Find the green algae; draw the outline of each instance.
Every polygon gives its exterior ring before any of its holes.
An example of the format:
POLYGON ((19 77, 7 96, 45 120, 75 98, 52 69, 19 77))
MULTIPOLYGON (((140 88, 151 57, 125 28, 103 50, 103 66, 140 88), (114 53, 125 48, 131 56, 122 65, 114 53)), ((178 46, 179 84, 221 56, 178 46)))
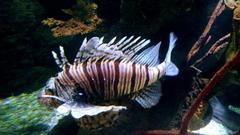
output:
POLYGON ((10 97, 1 101, 0 104, 0 134, 11 135, 11 134, 28 135, 43 135, 48 134, 48 132, 52 129, 55 124, 56 126, 58 119, 62 117, 60 116, 53 111, 49 111, 46 107, 40 105, 37 100, 37 96, 39 92, 40 91, 35 91, 35 92, 28 94, 22 94, 18 96, 10 97))

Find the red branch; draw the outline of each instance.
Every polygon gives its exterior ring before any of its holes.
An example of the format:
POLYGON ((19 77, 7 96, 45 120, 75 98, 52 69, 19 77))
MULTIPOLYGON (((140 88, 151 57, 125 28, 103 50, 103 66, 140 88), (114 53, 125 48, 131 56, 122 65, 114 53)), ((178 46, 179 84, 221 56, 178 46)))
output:
POLYGON ((190 121, 194 113, 197 109, 200 103, 203 99, 205 97, 213 90, 213 88, 217 83, 221 79, 222 79, 225 74, 236 64, 240 61, 240 50, 238 50, 234 57, 222 66, 214 75, 209 82, 204 88, 202 92, 199 94, 197 98, 194 102, 189 110, 185 115, 183 119, 182 125, 180 133, 182 135, 186 135, 188 134, 187 129, 190 121))
POLYGON ((187 57, 187 62, 199 51, 200 47, 205 40, 207 40, 206 37, 207 39, 207 34, 208 34, 217 16, 220 15, 225 7, 224 2, 223 4, 223 0, 220 0, 217 5, 210 18, 208 23, 203 32, 199 38, 195 43, 191 49, 190 50, 187 57))
POLYGON ((228 45, 228 41, 224 42, 225 40, 229 40, 230 38, 230 33, 226 35, 221 38, 215 42, 205 55, 196 61, 192 66, 196 67, 196 66, 200 64, 206 59, 210 56, 216 53, 223 48, 226 47, 227 43, 228 45))

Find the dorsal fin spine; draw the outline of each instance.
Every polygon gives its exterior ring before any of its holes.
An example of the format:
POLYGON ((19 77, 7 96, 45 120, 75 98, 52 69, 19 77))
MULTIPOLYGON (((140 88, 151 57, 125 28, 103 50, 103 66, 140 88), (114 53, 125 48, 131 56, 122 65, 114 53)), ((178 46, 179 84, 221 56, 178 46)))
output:
POLYGON ((131 58, 140 50, 148 44, 150 43, 150 40, 148 40, 144 42, 140 45, 134 49, 129 53, 129 57, 131 58))
POLYGON ((131 41, 133 37, 134 39, 134 36, 133 36, 132 36, 126 40, 120 45, 119 46, 120 50, 121 48, 121 51, 124 46, 125 45, 131 41))
POLYGON ((83 54, 81 53, 83 52, 81 52, 86 45, 87 41, 87 38, 84 38, 84 39, 81 46, 80 47, 74 60, 74 64, 75 63, 80 60, 83 54))
POLYGON ((84 38, 84 39, 81 46, 79 50, 83 50, 83 49, 87 44, 87 38, 84 38))
POLYGON ((104 36, 100 38, 99 43, 100 44, 102 44, 104 39, 104 36))
POLYGON ((121 49, 124 51, 129 48, 130 46, 131 48, 134 47, 135 45, 133 45, 134 44, 141 38, 140 36, 138 37, 126 46, 121 49), (133 45, 133 46, 132 45, 133 45))
POLYGON ((61 46, 59 46, 60 54, 62 63, 64 64, 62 65, 68 64, 68 61, 65 55, 65 52, 63 47, 61 46))
POLYGON ((53 51, 52 50, 52 55, 55 60, 55 62, 58 66, 58 67, 62 69, 63 65, 62 63, 55 52, 53 51))
POLYGON ((124 43, 124 40, 128 37, 124 36, 126 37, 123 37, 120 41, 115 44, 119 47, 119 44, 120 46, 123 41, 124 43))
POLYGON ((112 40, 106 45, 109 46, 111 45, 115 42, 116 38, 116 37, 112 38, 112 40))
POLYGON ((133 46, 129 49, 124 52, 128 55, 132 52, 130 51, 132 51, 145 41, 147 39, 144 39, 140 41, 140 42, 133 46))

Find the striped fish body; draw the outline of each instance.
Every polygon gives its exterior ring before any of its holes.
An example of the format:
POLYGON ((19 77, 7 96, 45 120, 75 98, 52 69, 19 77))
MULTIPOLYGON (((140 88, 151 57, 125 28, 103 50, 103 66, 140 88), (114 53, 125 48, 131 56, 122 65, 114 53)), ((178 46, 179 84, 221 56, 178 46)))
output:
POLYGON ((146 39, 140 40, 141 37, 133 38, 134 36, 129 37, 131 38, 124 37, 116 43, 116 36, 108 43, 103 43, 103 38, 93 37, 88 42, 85 38, 77 54, 73 64, 70 64, 65 55, 64 50, 61 46, 60 49, 61 61, 55 52, 52 53, 56 63, 62 70, 56 77, 51 77, 43 88, 39 95, 39 102, 45 105, 50 106, 56 105, 57 106, 56 110, 63 114, 70 113, 78 121, 80 125, 89 125, 87 126, 81 126, 88 128, 98 128, 98 124, 108 127, 118 118, 119 113, 127 109, 127 104, 122 107, 122 103, 113 103, 117 98, 125 99, 129 98, 135 101, 144 108, 149 108, 157 104, 161 96, 161 83, 158 81, 163 75, 174 76, 178 74, 178 69, 175 64, 171 62, 171 53, 175 45, 177 38, 172 32, 170 36, 169 48, 164 61, 160 64, 158 57, 161 42, 154 46, 144 49, 151 41, 146 39), (105 118, 109 116, 109 120, 105 118), (120 98, 126 96, 127 98, 120 98))
POLYGON ((59 81, 64 85, 77 85, 84 89, 84 92, 88 98, 97 98, 105 100, 109 100, 123 96, 141 92, 142 88, 149 86, 155 82, 165 74, 165 70, 166 66, 165 61, 159 65, 155 67, 148 67, 150 66, 135 63, 126 59, 114 59, 98 58, 93 59, 89 59, 81 64, 81 62, 71 65, 59 74, 58 77, 59 81))

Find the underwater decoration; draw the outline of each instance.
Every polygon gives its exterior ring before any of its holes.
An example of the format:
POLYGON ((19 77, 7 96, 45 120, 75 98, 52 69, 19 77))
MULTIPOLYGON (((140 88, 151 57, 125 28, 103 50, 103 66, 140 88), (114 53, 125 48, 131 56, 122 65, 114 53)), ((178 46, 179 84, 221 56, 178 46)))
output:
POLYGON ((157 104, 161 96, 161 86, 159 80, 163 75, 174 76, 178 74, 178 68, 171 61, 171 53, 175 45, 177 38, 172 32, 170 34, 169 48, 165 59, 161 64, 159 61, 159 50, 161 42, 154 46, 144 49, 151 41, 144 39, 140 40, 141 37, 134 38, 134 35, 128 38, 124 37, 117 42, 115 36, 109 43, 104 43, 103 38, 94 37, 89 40, 85 38, 77 54, 73 64, 69 63, 65 55, 63 47, 60 46, 61 61, 53 50, 52 54, 56 63, 62 70, 62 71, 58 73, 56 77, 51 77, 42 90, 39 96, 39 102, 51 107, 57 107, 58 112, 71 112, 71 115, 76 119, 80 119, 86 116, 90 116, 94 117, 101 116, 102 113, 111 112, 113 120, 117 118, 116 112, 120 112, 128 108, 126 106, 110 105, 98 105, 102 102, 106 102, 126 96, 140 104, 144 108, 149 108, 157 104))

